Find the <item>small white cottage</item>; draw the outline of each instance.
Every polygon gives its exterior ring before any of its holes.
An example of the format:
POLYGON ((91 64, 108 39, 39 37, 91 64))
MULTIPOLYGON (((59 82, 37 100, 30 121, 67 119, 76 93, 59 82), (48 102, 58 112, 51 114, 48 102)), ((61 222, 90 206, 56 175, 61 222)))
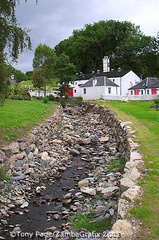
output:
POLYGON ((101 76, 99 77, 95 77, 91 78, 91 79, 81 86, 81 92, 80 96, 85 100, 90 100, 103 99, 108 96, 113 97, 119 95, 119 86, 115 83, 110 80, 105 76, 101 76))
POLYGON ((152 100, 159 97, 159 79, 152 77, 148 77, 141 81, 137 84, 130 88, 129 89, 129 99, 132 100, 152 100))

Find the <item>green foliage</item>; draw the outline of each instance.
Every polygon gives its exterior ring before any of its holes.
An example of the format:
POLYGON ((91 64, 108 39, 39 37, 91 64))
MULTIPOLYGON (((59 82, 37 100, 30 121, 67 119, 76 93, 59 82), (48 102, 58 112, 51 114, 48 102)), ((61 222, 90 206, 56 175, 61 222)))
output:
POLYGON ((44 96, 43 103, 47 104, 49 102, 49 98, 46 96, 45 98, 44 96))
POLYGON ((66 100, 65 99, 61 99, 60 102, 61 105, 64 109, 66 106, 66 100))
POLYGON ((43 70, 40 68, 41 69, 37 69, 33 71, 32 78, 33 87, 37 88, 39 89, 43 87, 45 88, 46 86, 46 81, 43 70))
POLYGON ((75 101, 74 102, 75 104, 79 104, 82 103, 83 99, 82 97, 76 97, 75 101))
POLYGON ((15 0, 11 0, 9 1, 5 0, 1 0, 0 7, 0 38, 0 91, 0 103, 3 103, 5 98, 7 82, 6 69, 6 63, 9 58, 14 61, 18 58, 19 54, 26 48, 31 49, 31 43, 30 38, 28 35, 28 31, 23 29, 18 26, 16 17, 15 12, 16 7, 19 2, 21 1, 15 0))
POLYGON ((106 55, 111 57, 111 67, 115 69, 119 66, 124 69, 132 69, 137 73, 145 75, 147 73, 145 69, 148 69, 150 75, 152 70, 154 75, 158 73, 158 69, 159 53, 158 55, 159 47, 159 40, 156 38, 144 35, 141 31, 139 26, 136 26, 130 22, 126 21, 122 22, 113 20, 107 21, 101 21, 96 23, 84 25, 86 26, 82 29, 78 30, 74 30, 72 36, 65 40, 60 42, 55 48, 58 55, 62 53, 66 54, 70 57, 70 61, 76 66, 78 72, 90 73, 92 70, 96 71, 97 69, 102 70, 102 58, 106 55))
POLYGON ((75 71, 75 67, 70 61, 69 57, 64 54, 60 54, 58 58, 57 57, 56 65, 56 69, 55 73, 58 78, 60 79, 59 82, 59 92, 60 97, 66 96, 68 94, 66 94, 69 89, 69 81, 71 81, 75 80, 75 75, 74 77, 75 71))
POLYGON ((159 99, 155 99, 154 102, 155 104, 159 104, 159 99))
POLYGON ((71 217, 70 222, 71 222, 73 226, 72 227, 73 230, 77 230, 82 228, 86 229, 91 232, 95 232, 99 233, 104 231, 108 229, 110 227, 111 221, 110 219, 107 219, 95 221, 94 215, 93 213, 87 214, 89 215, 82 213, 84 212, 80 212, 75 215, 76 216, 71 217))
POLYGON ((10 86, 7 93, 7 97, 8 99, 17 100, 31 100, 31 98, 28 92, 28 89, 16 84, 11 86, 10 86))
POLYGON ((49 95, 48 98, 49 101, 56 101, 56 97, 52 95, 49 95))
POLYGON ((7 179, 6 178, 7 169, 6 165, 2 164, 0 166, 0 181, 7 179))
POLYGON ((114 171, 118 171, 122 173, 124 169, 126 161, 125 160, 123 157, 118 157, 118 158, 112 161, 110 166, 108 166, 108 171, 110 172, 114 171))

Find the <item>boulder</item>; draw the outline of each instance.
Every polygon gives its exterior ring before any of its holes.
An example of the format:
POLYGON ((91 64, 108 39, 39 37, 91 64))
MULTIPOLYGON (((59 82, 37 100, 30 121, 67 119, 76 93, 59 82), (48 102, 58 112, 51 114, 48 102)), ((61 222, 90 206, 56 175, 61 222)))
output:
POLYGON ((140 196, 141 192, 141 187, 140 186, 136 186, 136 185, 132 187, 127 190, 123 193, 122 192, 121 198, 122 198, 130 202, 133 202, 136 198, 140 196))
POLYGON ((81 187, 80 190, 81 192, 89 195, 94 196, 96 195, 96 189, 95 188, 85 187, 81 187))

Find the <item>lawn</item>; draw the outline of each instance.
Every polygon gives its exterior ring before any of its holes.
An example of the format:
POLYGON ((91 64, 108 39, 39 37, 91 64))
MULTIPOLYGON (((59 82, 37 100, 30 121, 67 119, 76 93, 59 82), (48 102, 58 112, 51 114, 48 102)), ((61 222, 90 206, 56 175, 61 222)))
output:
POLYGON ((50 115, 53 110, 56 105, 57 107, 57 102, 50 102, 46 104, 41 101, 35 100, 30 101, 12 100, 6 100, 3 106, 0 106, 0 144, 2 144, 8 141, 10 141, 14 140, 19 137, 23 136, 30 128, 36 125, 42 121, 46 116, 50 115))
POLYGON ((132 126, 136 131, 136 136, 135 140, 140 144, 140 152, 144 155, 145 167, 148 171, 148 172, 139 183, 142 187, 144 191, 144 195, 143 199, 139 200, 131 211, 132 215, 141 220, 142 222, 142 231, 140 239, 145 240, 159 240, 159 222, 158 224, 159 216, 159 111, 157 111, 153 108, 149 107, 153 105, 153 102, 138 102, 134 101, 126 103, 122 102, 115 101, 105 102, 98 102, 98 103, 106 105, 109 109, 116 113, 117 118, 126 121, 130 121, 133 123, 132 126))

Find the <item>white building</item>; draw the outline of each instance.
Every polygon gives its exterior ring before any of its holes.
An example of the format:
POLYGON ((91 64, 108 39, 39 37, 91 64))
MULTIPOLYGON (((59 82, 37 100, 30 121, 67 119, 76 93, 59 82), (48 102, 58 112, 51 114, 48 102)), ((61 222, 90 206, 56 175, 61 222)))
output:
MULTIPOLYGON (((110 72, 110 63, 109 59, 106 55, 103 59, 103 72, 97 71, 97 73, 93 72, 90 74, 85 74, 79 73, 81 74, 77 75, 78 79, 70 84, 71 91, 73 97, 83 96, 83 85, 94 77, 98 78, 99 77, 105 77, 112 81, 114 83, 118 85, 118 92, 115 94, 108 94, 102 92, 104 91, 100 88, 99 92, 100 91, 101 91, 100 96, 103 95, 102 99, 103 98, 106 99, 115 100, 119 100, 128 96, 129 92, 128 89, 137 84, 140 80, 140 79, 133 71, 129 70, 121 70, 120 68, 117 70, 111 70, 110 72)), ((94 85, 91 91, 95 91, 94 94, 98 94, 96 93, 97 89, 94 85)), ((89 96, 87 96, 87 100, 92 100, 92 96, 93 94, 91 94, 89 99, 89 96)), ((87 85, 84 87, 87 88, 87 85)))
POLYGON ((119 86, 115 83, 110 80, 105 76, 101 76, 99 77, 95 77, 91 78, 91 79, 81 86, 81 92, 80 96, 85 100, 90 100, 103 99, 107 96, 111 97, 115 97, 118 96, 119 92, 119 86))
POLYGON ((152 100, 158 98, 159 98, 159 79, 152 77, 148 77, 141 81, 137 84, 130 88, 129 89, 129 97, 128 95, 129 100, 152 100))

